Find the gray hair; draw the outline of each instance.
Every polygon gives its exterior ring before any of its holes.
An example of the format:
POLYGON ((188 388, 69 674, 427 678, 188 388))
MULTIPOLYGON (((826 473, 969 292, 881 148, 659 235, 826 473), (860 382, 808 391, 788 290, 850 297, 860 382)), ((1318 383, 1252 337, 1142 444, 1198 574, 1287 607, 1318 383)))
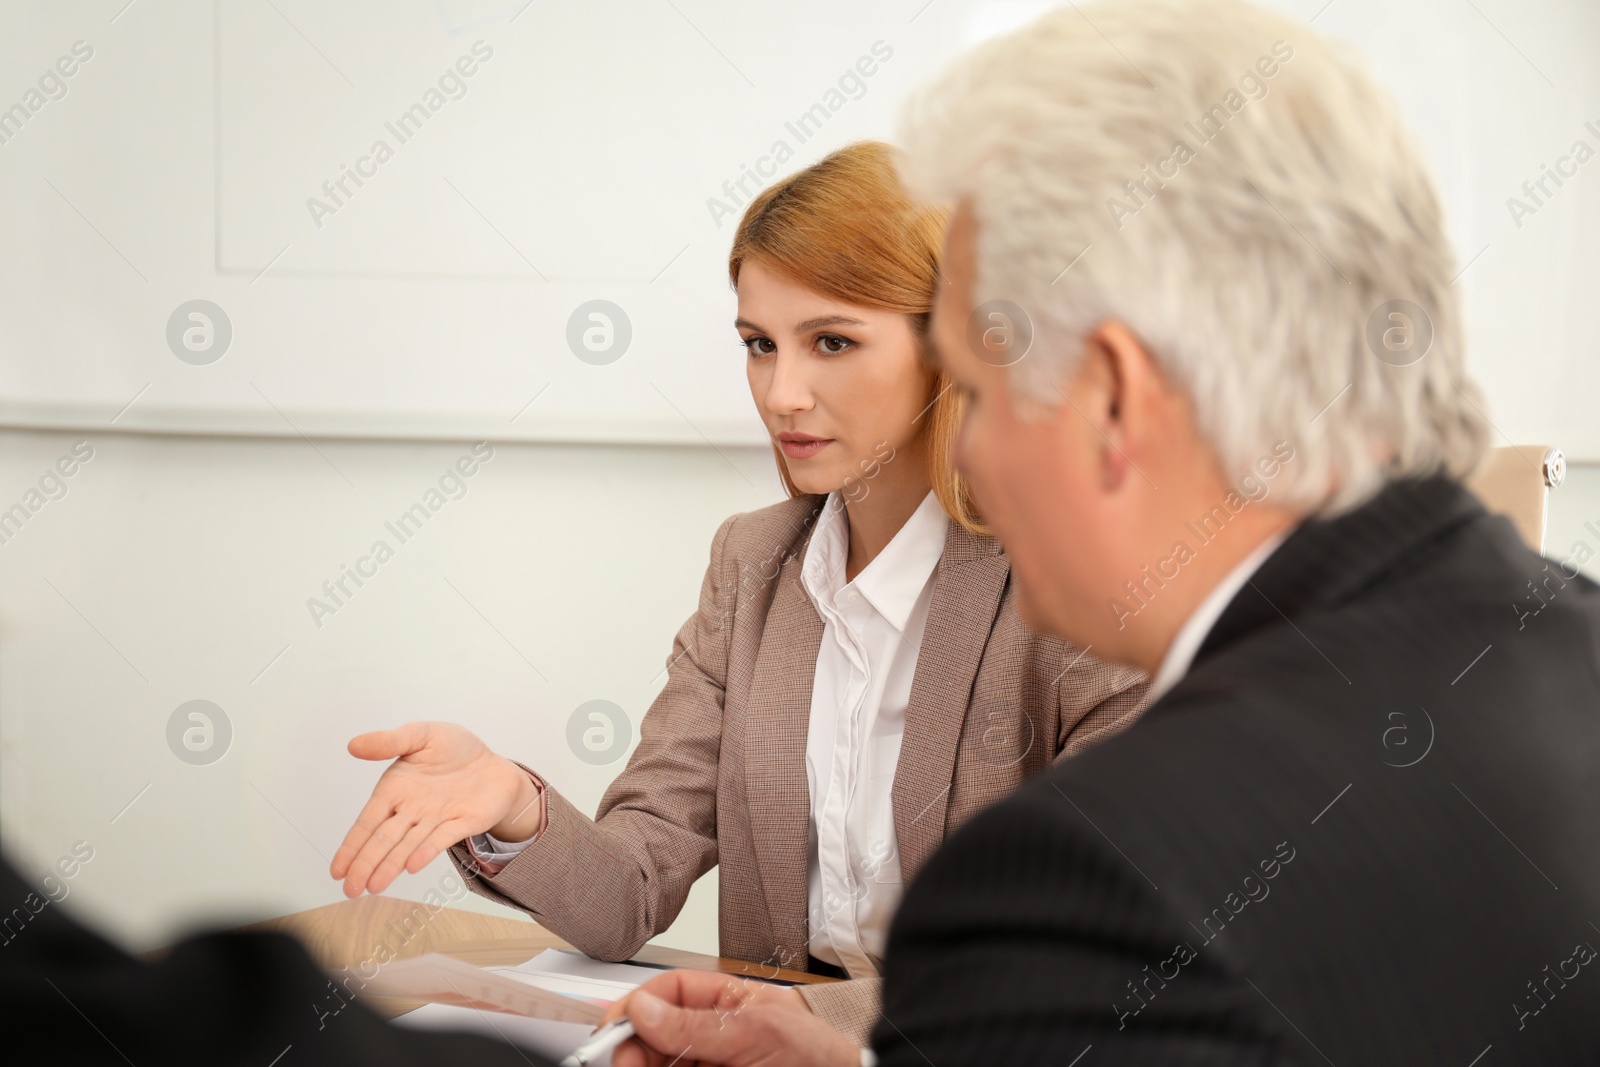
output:
POLYGON ((1027 311, 1036 335, 1032 350, 1010 370, 1018 393, 1056 406, 1057 389, 1082 355, 1082 337, 1108 319, 1126 324, 1193 401, 1201 430, 1230 473, 1244 471, 1283 440, 1297 449, 1278 500, 1301 514, 1334 514, 1362 503, 1390 479, 1438 473, 1464 478, 1481 460, 1490 433, 1480 392, 1466 375, 1453 257, 1430 172, 1394 105, 1350 49, 1317 37, 1309 27, 1231 0, 1125 0, 1091 7, 1056 9, 1030 26, 979 46, 910 103, 903 120, 906 182, 918 195, 947 202, 970 196, 980 228, 974 301, 1008 299, 1027 311))

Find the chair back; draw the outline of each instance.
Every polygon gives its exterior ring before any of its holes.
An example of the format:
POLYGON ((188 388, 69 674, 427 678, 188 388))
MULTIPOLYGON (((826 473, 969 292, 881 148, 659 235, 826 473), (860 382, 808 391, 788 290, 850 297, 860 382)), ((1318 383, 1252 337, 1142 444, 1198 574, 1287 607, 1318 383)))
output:
POLYGON ((1494 448, 1467 484, 1489 509, 1510 518, 1526 543, 1538 553, 1543 551, 1547 522, 1547 502, 1549 490, 1561 486, 1565 473, 1564 456, 1558 448, 1540 445, 1526 445, 1494 448))

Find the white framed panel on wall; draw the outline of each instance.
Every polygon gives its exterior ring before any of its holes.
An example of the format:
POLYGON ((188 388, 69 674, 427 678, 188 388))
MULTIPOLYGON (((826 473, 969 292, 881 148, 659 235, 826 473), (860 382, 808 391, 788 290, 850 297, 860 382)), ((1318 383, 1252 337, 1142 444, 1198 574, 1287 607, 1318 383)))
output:
MULTIPOLYGON (((211 3, 11 4, 0 16, 0 63, 23 79, 0 89, 0 106, 29 99, 28 74, 89 50, 0 145, 0 182, 10 238, 0 249, 0 306, 8 340, 0 356, 0 423, 198 433, 758 444, 763 436, 745 387, 724 260, 739 211, 761 185, 858 137, 892 138, 900 102, 970 43, 1024 22, 1053 4, 956 0, 746 6, 727 0, 600 0, 583 4, 493 0, 215 0, 211 3)), ((1573 459, 1600 459, 1600 361, 1584 298, 1600 281, 1600 77, 1590 60, 1600 46, 1600 9, 1557 2, 1278 0, 1270 5, 1352 43, 1399 98, 1432 157, 1451 217, 1470 329, 1470 358, 1506 439, 1560 444, 1573 459)))

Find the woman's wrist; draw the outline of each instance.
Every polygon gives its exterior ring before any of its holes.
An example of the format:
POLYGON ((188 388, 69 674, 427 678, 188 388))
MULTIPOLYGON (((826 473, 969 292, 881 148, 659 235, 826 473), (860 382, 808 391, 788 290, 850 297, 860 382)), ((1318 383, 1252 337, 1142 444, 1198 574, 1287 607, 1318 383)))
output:
POLYGON ((499 840, 510 843, 519 843, 531 839, 542 828, 544 815, 543 788, 527 771, 506 759, 506 766, 513 773, 517 791, 505 817, 487 832, 499 840))

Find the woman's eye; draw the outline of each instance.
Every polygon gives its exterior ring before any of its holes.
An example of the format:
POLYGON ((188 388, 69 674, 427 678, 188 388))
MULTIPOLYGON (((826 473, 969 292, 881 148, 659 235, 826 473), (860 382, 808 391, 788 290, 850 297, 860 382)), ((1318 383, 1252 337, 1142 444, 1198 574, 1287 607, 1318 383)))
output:
POLYGON ((772 354, 772 341, 767 338, 757 336, 744 339, 742 344, 750 356, 772 354))
POLYGON ((853 345, 850 340, 837 335, 823 334, 818 337, 817 343, 824 352, 831 354, 839 354, 853 345))

